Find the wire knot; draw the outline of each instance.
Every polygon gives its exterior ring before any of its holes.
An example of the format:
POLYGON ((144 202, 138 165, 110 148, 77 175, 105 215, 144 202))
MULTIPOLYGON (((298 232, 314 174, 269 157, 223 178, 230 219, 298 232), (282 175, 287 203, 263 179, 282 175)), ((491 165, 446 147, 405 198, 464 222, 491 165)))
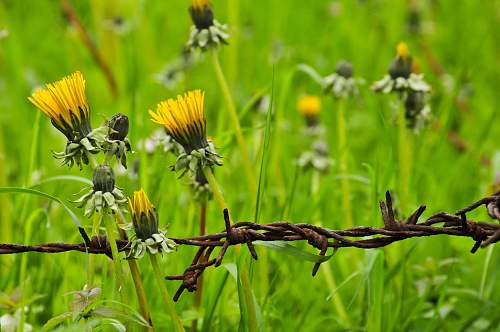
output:
POLYGON ((227 241, 232 245, 237 244, 241 244, 251 242, 251 237, 250 232, 246 229, 236 228, 232 227, 228 230, 227 235, 227 241))
POLYGON ((476 241, 470 252, 474 253, 478 250, 481 245, 483 241, 487 239, 487 235, 483 228, 478 225, 478 224, 470 222, 468 222, 467 225, 467 232, 471 237, 474 241, 476 241))
POLYGON ((328 248, 328 241, 327 237, 318 233, 313 230, 306 228, 302 230, 304 231, 304 233, 309 244, 320 250, 322 250, 328 248))
POLYGON ((497 201, 490 202, 487 206, 487 210, 488 214, 491 218, 496 219, 500 221, 500 194, 496 200, 497 201))

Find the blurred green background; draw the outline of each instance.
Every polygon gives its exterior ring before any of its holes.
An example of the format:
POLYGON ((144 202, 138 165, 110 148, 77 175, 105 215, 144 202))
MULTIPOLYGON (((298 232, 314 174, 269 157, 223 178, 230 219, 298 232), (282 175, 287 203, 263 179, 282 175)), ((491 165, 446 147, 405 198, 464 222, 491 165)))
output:
MULTIPOLYGON (((413 137, 409 209, 422 204, 429 206, 425 216, 443 210, 452 212, 492 192, 500 170, 500 120, 498 112, 500 65, 500 1, 388 1, 212 0, 216 19, 229 25, 230 44, 220 49, 221 63, 232 90, 257 177, 260 167, 267 107, 248 107, 257 96, 274 94, 271 148, 266 153, 270 161, 263 175, 261 222, 282 220, 313 223, 337 230, 347 226, 342 218, 339 177, 350 176, 354 225, 381 226, 378 204, 386 189, 397 189, 397 127, 390 96, 375 95, 368 86, 384 76, 399 41, 406 41, 432 88, 432 122, 413 137), (302 93, 322 95, 321 123, 325 126, 332 159, 338 159, 335 102, 309 77, 296 69, 298 64, 307 64, 326 77, 341 58, 353 62, 356 76, 365 80, 359 97, 347 104, 348 174, 339 174, 338 163, 321 180, 319 194, 311 197, 311 173, 298 171, 294 161, 304 148, 303 120, 296 110, 296 101, 302 93)), ((193 200, 187 182, 168 169, 175 159, 158 148, 152 155, 139 146, 158 126, 151 122, 146 110, 155 108, 158 102, 197 87, 205 91, 207 129, 225 163, 215 171, 235 220, 253 220, 255 207, 246 187, 240 157, 209 54, 200 55, 175 85, 166 88, 158 79, 166 65, 177 60, 189 35, 189 1, 70 1, 75 11, 118 84, 114 97, 104 74, 73 25, 64 17, 60 1, 0 0, 0 186, 31 186, 56 175, 72 175, 90 178, 91 173, 61 166, 50 152, 64 150, 64 137, 26 100, 34 88, 79 70, 85 75, 94 128, 118 111, 130 116, 130 139, 136 153, 130 156, 129 173, 120 172, 116 183, 129 195, 142 186, 158 208, 161 225, 174 237, 196 236, 199 205, 193 200)), ((499 251, 492 247, 471 255, 472 240, 436 237, 410 240, 395 248, 369 251, 342 249, 321 268, 317 277, 310 277, 312 263, 258 246, 260 260, 251 264, 252 286, 260 329, 274 331, 500 331, 499 251)), ((29 305, 26 320, 38 330, 48 319, 67 310, 68 292, 83 289, 87 258, 81 253, 31 254, 0 256, 0 291, 11 295, 19 286, 27 300, 38 294, 44 296, 29 305), (21 259, 25 257, 26 273, 21 272, 21 259)), ((0 243, 80 242, 74 224, 61 206, 43 199, 16 194, 0 194, 0 243), (26 232, 28 220, 33 231, 26 232)), ((200 317, 199 326, 211 331, 231 331, 249 328, 241 320, 237 283, 224 267, 206 270, 202 309, 194 311, 192 293, 183 295, 176 307, 189 327, 193 317, 200 317)), ((170 324, 147 264, 140 262, 154 321, 159 330, 169 330, 170 324)), ((75 181, 61 180, 41 184, 36 188, 70 202, 85 185, 75 181)), ((182 273, 193 257, 194 249, 183 247, 163 260, 164 275, 182 273)), ((97 256, 93 264, 104 267, 96 276, 95 286, 103 287, 103 297, 111 298, 109 259, 97 256)), ((224 222, 214 202, 208 203, 208 232, 221 231, 224 222)), ((167 282, 170 292, 174 294, 178 282, 167 282)), ((480 211, 471 216, 486 220, 486 214, 480 211)), ((81 216, 86 227, 92 223, 81 216)), ((225 263, 237 260, 230 255, 225 263)))

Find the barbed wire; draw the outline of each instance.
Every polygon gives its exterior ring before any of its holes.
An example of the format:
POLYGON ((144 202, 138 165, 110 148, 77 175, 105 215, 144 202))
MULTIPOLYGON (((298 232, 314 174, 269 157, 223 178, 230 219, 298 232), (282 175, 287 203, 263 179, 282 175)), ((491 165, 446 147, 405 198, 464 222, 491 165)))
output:
MULTIPOLYGON (((475 241, 470 253, 474 253, 480 248, 500 241, 500 224, 489 222, 471 220, 466 217, 468 213, 482 206, 486 207, 489 216, 500 221, 500 192, 482 199, 452 214, 443 212, 435 214, 423 221, 418 221, 427 207, 421 205, 407 219, 396 221, 391 195, 387 191, 385 201, 379 202, 384 224, 383 228, 369 227, 358 227, 342 230, 333 230, 305 223, 276 222, 265 224, 259 224, 252 222, 239 222, 231 224, 227 209, 223 211, 225 228, 223 232, 187 238, 170 238, 179 246, 195 246, 199 247, 189 267, 180 275, 167 276, 166 280, 178 280, 182 282, 174 296, 176 302, 185 289, 191 292, 196 291, 198 280, 208 266, 220 267, 229 247, 241 244, 246 245, 252 257, 257 260, 258 256, 254 246, 255 241, 307 241, 309 245, 319 250, 319 256, 325 256, 330 248, 334 250, 341 248, 352 247, 364 249, 380 248, 395 242, 411 238, 441 235, 467 237, 475 241), (217 247, 221 247, 216 258, 211 258, 217 247)), ((0 244, 0 254, 11 254, 27 252, 56 253, 71 251, 85 252, 95 254, 105 254, 111 258, 111 250, 106 236, 94 236, 91 240, 83 228, 78 228, 85 242, 76 244, 58 243, 49 243, 32 245, 20 244, 0 244)), ((117 240, 118 251, 127 251, 131 248, 128 240, 117 240)), ((312 276, 316 275, 321 263, 327 260, 320 257, 312 269, 312 276)))

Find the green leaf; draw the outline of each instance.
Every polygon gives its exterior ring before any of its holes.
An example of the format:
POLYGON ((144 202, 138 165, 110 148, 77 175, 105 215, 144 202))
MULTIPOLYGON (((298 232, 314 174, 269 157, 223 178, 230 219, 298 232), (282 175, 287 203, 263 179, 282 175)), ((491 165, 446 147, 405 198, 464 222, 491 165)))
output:
POLYGON ((302 249, 298 248, 283 241, 254 241, 254 245, 266 247, 286 254, 299 259, 316 263, 317 262, 324 262, 329 260, 335 253, 329 255, 321 256, 317 254, 313 254, 309 252, 302 249))
POLYGON ((270 141, 271 137, 273 105, 274 101, 274 67, 273 70, 273 74, 271 90, 271 95, 267 112, 266 125, 264 137, 262 158, 260 167, 258 189, 257 193, 254 219, 257 224, 259 222, 260 214, 261 201, 265 183, 265 178, 269 156, 270 150, 270 141))
POLYGON ((84 183, 89 185, 93 185, 92 181, 86 178, 78 176, 68 175, 65 175, 61 176, 55 176, 46 178, 41 180, 37 183, 32 185, 30 188, 34 188, 48 183, 62 181, 71 181, 84 183))
POLYGON ((323 86, 324 79, 323 78, 315 69, 308 65, 304 64, 298 64, 296 67, 297 71, 302 72, 306 74, 317 83, 321 86, 323 86))
POLYGON ((71 319, 72 315, 72 313, 70 312, 66 312, 64 313, 56 316, 47 321, 42 327, 43 331, 50 331, 54 329, 56 327, 61 324, 65 321, 71 319))
POLYGON ((81 227, 81 223, 79 219, 73 211, 60 199, 56 197, 41 191, 36 190, 27 188, 13 187, 0 187, 0 193, 21 193, 35 195, 49 199, 57 202, 63 206, 74 221, 78 227, 81 227))

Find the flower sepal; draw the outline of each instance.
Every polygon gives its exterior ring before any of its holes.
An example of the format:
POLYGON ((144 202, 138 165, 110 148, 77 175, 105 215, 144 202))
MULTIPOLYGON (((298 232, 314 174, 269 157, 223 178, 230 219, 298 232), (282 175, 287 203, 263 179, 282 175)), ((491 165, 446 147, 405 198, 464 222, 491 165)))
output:
POLYGON ((359 95, 359 91, 358 86, 365 83, 364 79, 350 77, 346 78, 336 73, 334 73, 324 78, 323 85, 323 89, 325 93, 331 93, 335 97, 339 99, 346 99, 355 96, 359 95))
POLYGON ((104 209, 108 208, 112 211, 116 213, 120 208, 127 200, 121 189, 115 187, 111 192, 95 191, 92 187, 84 194, 72 203, 76 203, 78 208, 84 208, 84 215, 87 217, 91 217, 94 213, 98 213, 104 209))
POLYGON ((188 41, 186 45, 186 49, 193 51, 199 49, 205 51, 211 47, 217 47, 222 44, 228 45, 228 40, 230 36, 228 32, 228 28, 226 24, 222 24, 214 19, 213 24, 207 28, 201 29, 197 28, 194 24, 191 28, 190 36, 188 41))
POLYGON ((301 154, 297 160, 297 165, 305 171, 312 169, 316 170, 321 173, 327 173, 334 163, 332 159, 329 156, 328 145, 325 141, 321 140, 317 140, 312 144, 311 149, 305 151, 301 154))
POLYGON ((130 250, 127 256, 127 259, 140 259, 148 252, 153 255, 166 253, 167 254, 171 253, 175 251, 177 246, 174 241, 166 237, 165 232, 159 231, 159 232, 151 235, 151 237, 144 240, 138 238, 132 241, 130 245, 130 250))
POLYGON ((53 152, 53 156, 57 159, 63 159, 63 165, 67 165, 71 167, 76 164, 82 171, 83 165, 89 165, 87 153, 96 154, 102 150, 106 135, 103 128, 100 127, 93 130, 88 134, 77 142, 71 141, 68 140, 64 151, 60 152, 53 152))
POLYGON ((190 171, 192 174, 196 174, 198 171, 202 171, 203 168, 208 166, 212 167, 216 165, 221 167, 222 163, 222 157, 216 153, 213 144, 209 143, 207 147, 191 151, 189 154, 185 152, 181 153, 177 158, 175 164, 170 168, 174 171, 178 172, 182 172, 179 177, 184 176, 186 172, 190 171))
POLYGON ((381 80, 374 82, 371 88, 373 91, 382 93, 387 94, 394 92, 430 92, 431 89, 429 84, 424 80, 423 74, 416 74, 412 73, 408 78, 398 77, 394 79, 389 75, 385 75, 381 80))

